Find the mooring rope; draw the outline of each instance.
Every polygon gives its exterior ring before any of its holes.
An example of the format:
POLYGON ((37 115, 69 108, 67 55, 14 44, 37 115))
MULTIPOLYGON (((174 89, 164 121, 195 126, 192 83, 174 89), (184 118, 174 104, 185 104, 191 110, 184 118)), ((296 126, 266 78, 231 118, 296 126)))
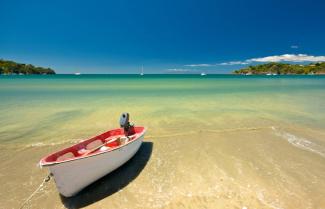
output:
POLYGON ((42 182, 34 192, 26 199, 20 207, 19 209, 25 208, 24 207, 33 197, 44 185, 45 183, 49 182, 51 178, 51 174, 50 174, 44 178, 42 182))

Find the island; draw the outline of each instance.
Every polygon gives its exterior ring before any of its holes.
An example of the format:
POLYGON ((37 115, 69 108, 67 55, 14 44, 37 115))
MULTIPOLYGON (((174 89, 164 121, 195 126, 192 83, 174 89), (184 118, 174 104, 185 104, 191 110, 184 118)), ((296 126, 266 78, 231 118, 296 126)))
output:
POLYGON ((285 75, 306 74, 325 74, 325 62, 320 62, 322 63, 313 63, 306 65, 291 64, 281 63, 270 63, 252 66, 234 71, 233 74, 250 75, 285 75))
POLYGON ((13 61, 11 61, 0 59, 0 76, 1 74, 6 75, 12 75, 16 74, 18 75, 37 74, 56 74, 55 71, 49 68, 37 67, 30 64, 25 64, 17 63, 13 61))

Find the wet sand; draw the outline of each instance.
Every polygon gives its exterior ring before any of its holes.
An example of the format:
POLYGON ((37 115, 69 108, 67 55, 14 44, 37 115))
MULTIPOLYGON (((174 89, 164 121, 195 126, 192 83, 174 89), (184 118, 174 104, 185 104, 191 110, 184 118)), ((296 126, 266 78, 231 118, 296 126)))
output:
MULTIPOLYGON (((75 197, 65 198, 58 194, 53 179, 49 182, 27 203, 25 208, 244 208, 324 208, 325 204, 324 194, 325 184, 325 150, 321 150, 317 153, 309 150, 306 144, 300 146, 285 138, 289 132, 272 127, 210 130, 202 130, 197 133, 179 133, 174 136, 153 135, 149 132, 139 152, 125 165, 91 185, 75 197)), ((0 195, 2 204, 1 208, 19 208, 20 204, 35 190, 47 174, 47 169, 40 170, 36 164, 42 156, 67 144, 52 146, 43 146, 12 148, 1 148, 1 183, 2 187, 0 195)), ((318 135, 321 143, 325 133, 312 131, 308 132, 304 131, 301 135, 318 135)), ((300 132, 291 127, 291 131, 300 132)))

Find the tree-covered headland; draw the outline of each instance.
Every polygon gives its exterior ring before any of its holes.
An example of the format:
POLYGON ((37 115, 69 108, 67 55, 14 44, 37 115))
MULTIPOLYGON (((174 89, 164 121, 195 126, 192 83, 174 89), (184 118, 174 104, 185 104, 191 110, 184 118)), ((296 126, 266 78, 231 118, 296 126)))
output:
POLYGON ((325 62, 320 62, 322 63, 313 63, 306 65, 291 64, 279 63, 270 63, 253 66, 249 66, 249 67, 234 71, 233 73, 236 74, 262 74, 260 75, 267 74, 276 74, 280 75, 281 74, 285 75, 290 74, 325 74, 325 62))
POLYGON ((11 61, 4 60, 0 59, 0 74, 42 74, 55 74, 55 71, 49 68, 37 67, 30 64, 24 64, 18 63, 11 61))

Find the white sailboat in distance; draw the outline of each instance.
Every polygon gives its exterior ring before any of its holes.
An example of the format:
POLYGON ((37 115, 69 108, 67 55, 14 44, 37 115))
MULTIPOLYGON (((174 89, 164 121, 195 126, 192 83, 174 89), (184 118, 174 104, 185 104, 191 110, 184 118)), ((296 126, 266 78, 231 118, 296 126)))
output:
POLYGON ((143 65, 141 71, 140 75, 143 76, 144 74, 143 65))

